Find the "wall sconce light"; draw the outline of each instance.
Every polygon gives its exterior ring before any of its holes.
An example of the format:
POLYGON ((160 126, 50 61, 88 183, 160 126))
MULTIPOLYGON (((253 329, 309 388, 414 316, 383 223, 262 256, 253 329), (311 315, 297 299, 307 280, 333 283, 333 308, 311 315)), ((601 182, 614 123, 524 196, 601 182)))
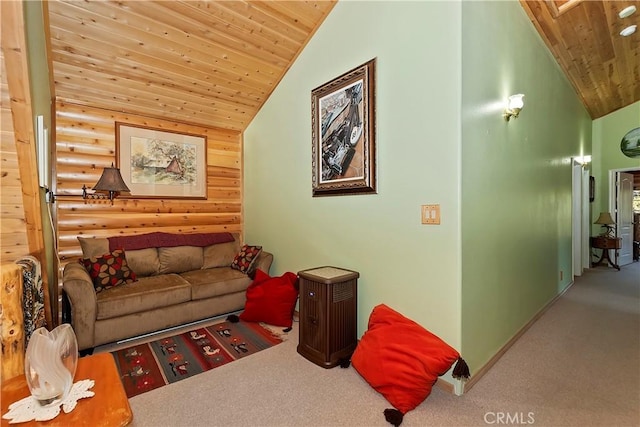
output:
MULTIPOLYGON (((113 206, 113 200, 118 196, 120 192, 130 192, 122 177, 119 169, 114 167, 113 162, 111 166, 104 168, 101 176, 96 184, 93 188, 97 192, 89 193, 88 194, 86 185, 83 185, 82 190, 82 199, 109 199, 113 206), (96 193, 99 191, 109 193, 107 194, 96 193)), ((77 194, 55 194, 47 189, 45 195, 47 203, 55 203, 56 197, 65 196, 77 197, 77 194)))
POLYGON ((520 112, 524 105, 523 99, 525 94, 517 94, 515 95, 511 95, 508 100, 508 104, 503 114, 506 121, 509 121, 511 117, 517 118, 520 112))
POLYGON ((104 199, 108 198, 112 204, 115 197, 121 192, 130 192, 122 177, 119 169, 114 167, 112 162, 111 167, 105 167, 99 180, 93 188, 93 190, 99 191, 108 192, 108 196, 104 194, 93 193, 89 194, 85 185, 82 186, 83 193, 82 195, 83 199, 104 199))
POLYGON ((601 212, 598 218, 593 224, 599 224, 606 229, 602 232, 601 236, 612 238, 614 237, 614 228, 615 222, 609 212, 601 212))
POLYGON ((574 160, 578 163, 584 166, 585 165, 589 164, 592 160, 592 156, 590 155, 583 155, 585 156, 580 156, 574 157, 574 160))

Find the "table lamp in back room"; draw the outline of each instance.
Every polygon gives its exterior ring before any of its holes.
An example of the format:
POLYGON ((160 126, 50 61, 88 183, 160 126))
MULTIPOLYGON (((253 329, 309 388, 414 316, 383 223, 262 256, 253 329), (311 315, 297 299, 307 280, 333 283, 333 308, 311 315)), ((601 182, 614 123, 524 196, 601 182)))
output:
POLYGON ((601 234, 601 236, 612 238, 614 237, 614 228, 615 222, 609 212, 601 212, 598 218, 593 224, 600 224, 605 230, 601 234))

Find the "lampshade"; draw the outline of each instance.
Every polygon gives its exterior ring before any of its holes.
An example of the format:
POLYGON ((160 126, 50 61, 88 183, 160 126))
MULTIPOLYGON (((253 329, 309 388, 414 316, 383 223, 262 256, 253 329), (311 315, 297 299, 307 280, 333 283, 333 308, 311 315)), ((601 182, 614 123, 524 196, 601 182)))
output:
POLYGON ((598 218, 594 223, 594 224, 607 225, 615 224, 615 222, 612 218, 611 214, 608 212, 601 212, 598 218))
POLYGON ((102 175, 98 181, 92 189, 100 191, 117 192, 130 192, 122 177, 119 169, 114 167, 113 166, 104 168, 102 175))

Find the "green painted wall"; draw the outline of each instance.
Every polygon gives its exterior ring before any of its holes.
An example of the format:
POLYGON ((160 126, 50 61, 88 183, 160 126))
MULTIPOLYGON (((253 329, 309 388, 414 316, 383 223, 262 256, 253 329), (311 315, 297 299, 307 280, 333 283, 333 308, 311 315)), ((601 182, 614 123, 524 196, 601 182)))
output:
POLYGON ((344 2, 339 2, 245 133, 245 226, 247 242, 263 245, 275 254, 273 274, 325 265, 335 265, 360 271, 359 334, 363 334, 371 307, 384 302, 425 326, 461 351, 473 371, 485 363, 571 280, 571 157, 591 154, 591 120, 573 90, 539 37, 518 2, 344 2), (311 198, 311 90, 373 57, 378 57, 377 93, 378 195, 311 198), (506 123, 501 116, 506 96, 521 91, 526 94, 526 105, 519 119, 506 123), (420 225, 420 204, 441 203, 443 220, 441 226, 420 225))
POLYGON ((462 283, 462 353, 472 369, 482 366, 542 308, 570 283, 572 269, 571 246, 571 157, 590 154, 591 120, 572 87, 535 31, 519 2, 462 2, 462 283), (506 122, 501 115, 507 97, 515 93, 525 93, 525 105, 519 118, 506 122))
MULTIPOLYGON (((640 168, 640 158, 631 158, 624 155, 620 149, 620 143, 625 134, 629 131, 640 126, 640 101, 593 121, 593 148, 594 154, 593 158, 592 173, 596 181, 595 199, 592 209, 592 221, 596 220, 600 212, 610 211, 609 199, 610 193, 609 171, 619 169, 640 168)), ((592 225, 592 235, 599 235, 602 230, 600 226, 592 225)))
POLYGON ((43 13, 43 7, 41 1, 24 1, 23 3, 27 36, 27 43, 29 51, 28 57, 30 74, 30 84, 32 109, 35 116, 40 115, 44 116, 45 127, 51 129, 51 103, 52 95, 49 86, 49 72, 46 54, 46 48, 43 13))
POLYGON ((246 131, 244 137, 245 186, 244 191, 245 241, 260 244, 275 254, 272 274, 330 265, 360 271, 358 333, 364 333, 371 308, 380 303, 385 303, 438 334, 456 348, 460 348, 460 53, 460 2, 359 2, 341 1, 336 6, 246 131), (377 140, 378 194, 313 198, 311 188, 311 90, 377 56, 377 140), (439 226, 421 225, 420 205, 433 203, 441 204, 442 222, 439 226))
MULTIPOLYGON (((49 72, 46 49, 43 8, 42 1, 24 1, 23 3, 28 51, 28 56, 30 79, 31 105, 34 118, 34 133, 37 139, 36 117, 42 114, 45 128, 49 130, 49 138, 53 135, 52 118, 52 95, 49 84, 49 72)), ((58 285, 57 281, 56 266, 54 262, 55 250, 54 232, 51 225, 49 206, 46 202, 45 190, 41 188, 40 193, 43 234, 46 256, 47 274, 49 286, 49 293, 52 297, 58 293, 55 289, 58 285)), ((54 158, 50 155, 50 161, 46 168, 51 183, 51 162, 54 158)), ((57 301, 52 300, 52 304, 57 305, 57 301)))

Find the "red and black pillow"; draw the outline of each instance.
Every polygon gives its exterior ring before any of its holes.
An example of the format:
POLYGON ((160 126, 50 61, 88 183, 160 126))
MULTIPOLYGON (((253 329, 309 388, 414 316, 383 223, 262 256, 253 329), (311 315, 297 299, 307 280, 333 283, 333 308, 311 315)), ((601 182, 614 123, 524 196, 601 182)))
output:
POLYGON ((243 273, 248 274, 251 272, 254 265, 258 257, 262 250, 262 246, 253 246, 244 244, 239 253, 235 257, 231 264, 231 268, 241 271, 243 273))
POLYGON ((94 288, 97 293, 109 288, 136 281, 136 274, 128 265, 125 255, 124 250, 117 250, 100 256, 80 259, 79 261, 85 268, 89 274, 92 280, 94 288))

